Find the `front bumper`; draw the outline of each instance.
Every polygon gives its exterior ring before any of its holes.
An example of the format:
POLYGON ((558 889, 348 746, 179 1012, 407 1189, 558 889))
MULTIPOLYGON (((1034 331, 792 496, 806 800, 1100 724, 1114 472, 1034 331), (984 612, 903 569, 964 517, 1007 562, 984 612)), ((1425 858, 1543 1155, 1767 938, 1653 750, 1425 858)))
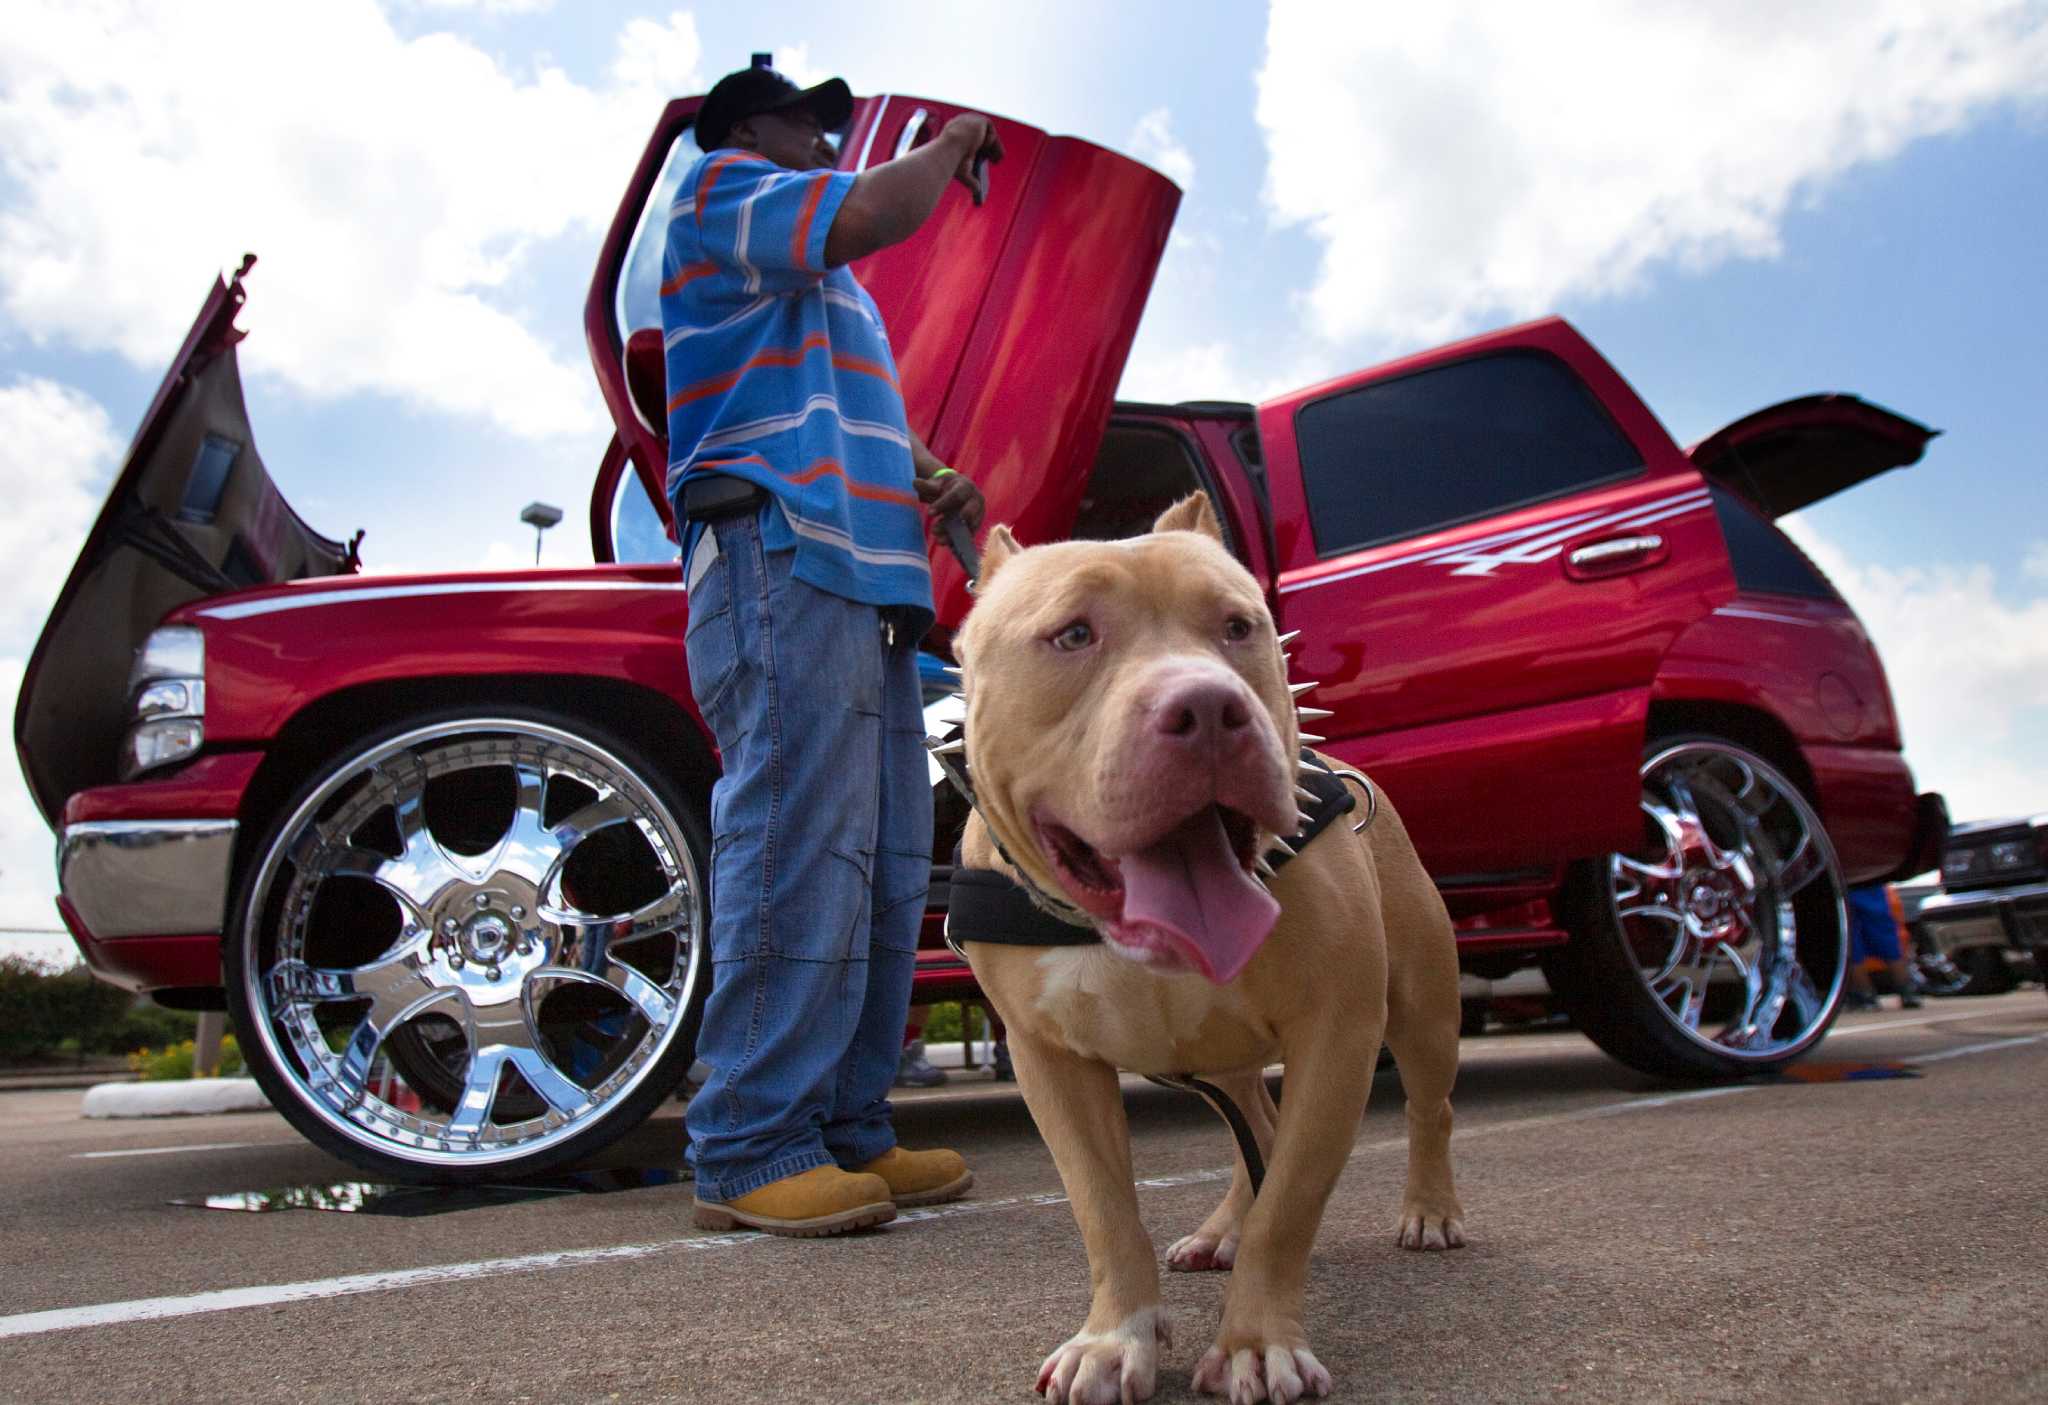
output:
POLYGON ((221 932, 224 922, 237 821, 230 819, 93 821, 68 825, 60 832, 58 850, 59 887, 81 924, 99 940, 154 935, 221 932))
POLYGON ((58 821, 59 909, 89 967, 101 978, 131 989, 162 992, 174 989, 216 988, 221 984, 220 947, 228 911, 241 804, 263 757, 257 752, 236 752, 204 756, 168 775, 82 791, 69 798, 58 821))
POLYGON ((2032 950, 2048 947, 2048 883, 2030 883, 1999 889, 1937 893, 1924 900, 1915 919, 1916 925, 1947 956, 1978 947, 2008 947, 2032 950))

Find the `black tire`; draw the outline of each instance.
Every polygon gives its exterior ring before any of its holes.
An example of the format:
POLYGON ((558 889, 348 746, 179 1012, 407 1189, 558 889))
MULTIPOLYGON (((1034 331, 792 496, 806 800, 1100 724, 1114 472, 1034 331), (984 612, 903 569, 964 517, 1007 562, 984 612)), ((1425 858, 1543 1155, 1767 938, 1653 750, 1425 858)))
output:
POLYGON ((1817 1046, 1839 1009, 1848 942, 1841 873, 1824 828, 1799 789, 1759 755, 1720 738, 1688 735, 1652 742, 1643 763, 1645 837, 1641 850, 1576 865, 1568 881, 1564 914, 1572 939, 1545 960, 1545 973, 1576 1026, 1606 1052, 1629 1067, 1660 1078, 1715 1081, 1774 1071, 1817 1046), (1735 1014, 1723 1024, 1715 1006, 1732 1002, 1735 1014))
POLYGON ((250 846, 236 884, 223 953, 228 1000, 249 1069, 273 1104, 312 1143, 387 1180, 455 1185, 536 1175, 589 1157, 639 1124, 672 1092, 690 1067, 708 985, 708 836, 703 804, 632 743, 585 719, 537 707, 426 711, 381 728, 321 761, 250 846))
POLYGON ((1946 993, 1957 996, 1986 996, 2006 994, 2017 988, 2018 979, 2005 952, 1993 947, 1982 946, 1966 949, 1955 958, 1955 964, 1964 978, 1946 993))

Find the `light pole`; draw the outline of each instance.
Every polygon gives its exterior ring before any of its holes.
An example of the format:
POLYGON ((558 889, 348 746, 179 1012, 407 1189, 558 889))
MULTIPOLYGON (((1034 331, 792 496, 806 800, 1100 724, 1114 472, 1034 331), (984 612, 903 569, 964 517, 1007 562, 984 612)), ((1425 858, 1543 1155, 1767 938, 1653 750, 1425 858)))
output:
POLYGON ((537 567, 540 562, 542 536, 547 529, 559 523, 563 515, 562 510, 552 505, 537 501, 528 504, 520 514, 520 520, 536 528, 536 548, 535 561, 537 567))

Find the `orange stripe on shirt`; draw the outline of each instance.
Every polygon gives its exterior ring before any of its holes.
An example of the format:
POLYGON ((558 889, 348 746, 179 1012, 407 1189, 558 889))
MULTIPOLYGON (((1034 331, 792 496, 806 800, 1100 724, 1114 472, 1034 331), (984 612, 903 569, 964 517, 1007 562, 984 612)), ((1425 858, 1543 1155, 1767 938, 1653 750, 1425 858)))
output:
POLYGON ((717 272, 719 265, 714 261, 709 260, 683 267, 670 279, 660 285, 660 296, 668 296, 677 292, 688 283, 697 279, 717 272))
POLYGON ((835 368, 863 373, 878 377, 894 386, 895 381, 890 369, 881 362, 844 353, 837 353, 832 356, 832 363, 835 368))
POLYGON ((839 463, 830 459, 821 459, 800 473, 788 476, 788 481, 796 486, 805 486, 825 476, 836 477, 845 483, 848 494, 855 498, 917 508, 920 501, 915 495, 862 483, 850 478, 839 463))
POLYGON ((829 337, 823 333, 815 333, 807 337, 797 348, 768 350, 757 354, 735 370, 688 385, 667 400, 667 409, 672 412, 680 406, 729 389, 749 370, 765 366, 790 367, 798 365, 810 351, 829 346, 829 337))
POLYGON ((795 224, 791 250, 791 261, 797 268, 806 268, 805 255, 814 218, 830 180, 829 176, 821 174, 814 179, 795 224))
POLYGON ((704 208, 720 174, 728 167, 737 162, 747 160, 762 160, 749 152, 735 150, 713 158, 698 183, 694 213, 697 225, 701 229, 704 208))

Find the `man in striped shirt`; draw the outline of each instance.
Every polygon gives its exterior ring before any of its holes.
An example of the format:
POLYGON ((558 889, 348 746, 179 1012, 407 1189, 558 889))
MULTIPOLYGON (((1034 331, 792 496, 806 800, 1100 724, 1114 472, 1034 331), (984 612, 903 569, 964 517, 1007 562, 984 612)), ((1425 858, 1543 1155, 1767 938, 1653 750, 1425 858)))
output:
POLYGON ((690 590, 687 650, 694 694, 724 761, 712 801, 712 983, 698 1048, 712 1073, 687 1110, 698 1224, 817 1236, 882 1223, 900 1207, 957 1198, 973 1179, 957 1153, 898 1148, 887 1100, 899 1053, 929 876, 932 818, 915 648, 934 617, 923 512, 953 513, 978 526, 982 499, 972 484, 935 459, 909 427, 880 313, 845 265, 913 234, 956 178, 979 198, 982 162, 1002 154, 988 119, 962 115, 922 149, 858 175, 840 171, 824 134, 848 120, 852 99, 839 79, 802 91, 757 59, 757 67, 727 76, 706 97, 695 126, 703 156, 681 181, 670 218, 661 291, 671 453, 669 479, 690 590))

